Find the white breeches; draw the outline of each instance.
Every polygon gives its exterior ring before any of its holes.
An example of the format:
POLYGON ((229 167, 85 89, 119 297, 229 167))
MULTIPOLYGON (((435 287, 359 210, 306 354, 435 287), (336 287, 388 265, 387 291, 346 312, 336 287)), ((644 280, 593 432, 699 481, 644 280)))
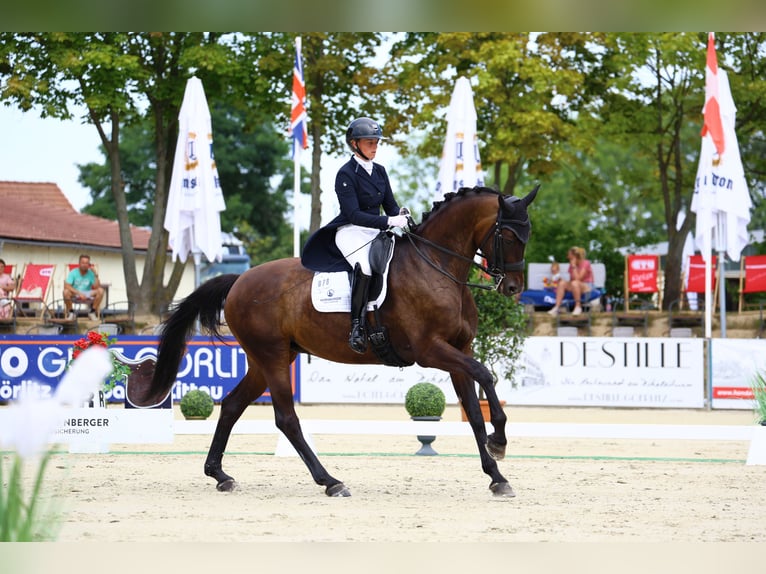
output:
POLYGON ((371 241, 381 232, 377 229, 357 226, 349 224, 337 229, 335 239, 336 245, 349 263, 353 269, 357 261, 360 265, 363 273, 367 275, 371 275, 371 269, 369 261, 369 253, 371 241))

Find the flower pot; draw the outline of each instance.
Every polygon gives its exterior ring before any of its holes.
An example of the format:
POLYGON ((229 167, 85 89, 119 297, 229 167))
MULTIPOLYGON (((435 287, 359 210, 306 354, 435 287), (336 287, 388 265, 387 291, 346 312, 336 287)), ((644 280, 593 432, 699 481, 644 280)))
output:
MULTIPOLYGON (((480 399, 479 402, 484 422, 489 422, 490 418, 489 401, 486 399, 480 399)), ((461 420, 465 422, 469 420, 461 404, 461 420)), ((503 409, 506 404, 506 400, 499 400, 500 404, 503 409)))
MULTIPOLYGON (((417 439, 421 442, 421 448, 414 454, 422 456, 433 456, 439 454, 431 447, 431 443, 437 438, 433 435, 417 435, 417 439)), ((415 417, 411 417, 412 420, 419 421, 437 421, 441 420, 441 416, 417 416, 415 417)))
POLYGON ((758 425, 756 425, 751 436, 750 445, 746 462, 746 465, 766 465, 766 425, 764 425, 764 420, 758 425))

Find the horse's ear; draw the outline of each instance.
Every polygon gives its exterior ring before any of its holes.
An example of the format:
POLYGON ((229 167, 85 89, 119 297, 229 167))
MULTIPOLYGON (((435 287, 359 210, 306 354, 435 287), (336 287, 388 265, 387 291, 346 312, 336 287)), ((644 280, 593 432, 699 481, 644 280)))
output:
POLYGON ((534 188, 530 193, 525 196, 522 200, 523 201, 525 206, 527 206, 534 201, 535 198, 540 187, 540 183, 534 187, 534 188))

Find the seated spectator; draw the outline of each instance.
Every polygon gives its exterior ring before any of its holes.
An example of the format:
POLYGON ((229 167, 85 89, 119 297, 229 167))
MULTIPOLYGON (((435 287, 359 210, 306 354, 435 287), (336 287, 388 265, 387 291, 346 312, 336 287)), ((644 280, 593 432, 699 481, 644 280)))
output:
POLYGON ((16 285, 15 280, 7 273, 5 271, 6 264, 4 260, 0 259, 0 319, 9 319, 12 315, 12 308, 11 304, 13 295, 15 291, 16 285))
POLYGON ((79 256, 79 266, 71 271, 65 281, 63 295, 67 318, 71 320, 75 320, 75 314, 72 308, 74 302, 91 304, 88 316, 90 320, 94 321, 98 320, 100 304, 103 299, 105 291, 91 266, 90 256, 84 254, 79 256))
POLYGON ((594 278, 591 263, 585 257, 586 253, 584 249, 580 247, 571 247, 568 251, 567 256, 569 263, 569 281, 563 280, 558 283, 556 294, 556 301, 554 306, 548 313, 554 316, 558 314, 560 305, 567 291, 572 293, 575 304, 572 314, 577 315, 582 314, 581 301, 581 296, 591 291, 594 287, 594 278))
POLYGON ((558 262, 552 261, 550 269, 551 277, 543 277, 543 284, 544 288, 548 288, 555 289, 558 285, 561 279, 560 270, 560 266, 558 262))

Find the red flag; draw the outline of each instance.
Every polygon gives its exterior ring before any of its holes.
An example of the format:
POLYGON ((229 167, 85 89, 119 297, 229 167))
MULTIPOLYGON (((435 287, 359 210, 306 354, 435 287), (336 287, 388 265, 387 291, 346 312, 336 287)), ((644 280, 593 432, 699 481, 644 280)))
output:
POLYGON ((299 145, 304 149, 308 149, 307 126, 306 98, 301 51, 301 44, 300 37, 296 37, 296 55, 293 73, 292 92, 292 100, 290 134, 294 138, 293 153, 294 154, 299 145))
POLYGON ((704 121, 701 133, 703 137, 709 133, 719 156, 723 155, 725 147, 723 127, 720 110, 718 70, 714 35, 711 31, 708 40, 706 73, 705 104, 703 109, 704 121))

